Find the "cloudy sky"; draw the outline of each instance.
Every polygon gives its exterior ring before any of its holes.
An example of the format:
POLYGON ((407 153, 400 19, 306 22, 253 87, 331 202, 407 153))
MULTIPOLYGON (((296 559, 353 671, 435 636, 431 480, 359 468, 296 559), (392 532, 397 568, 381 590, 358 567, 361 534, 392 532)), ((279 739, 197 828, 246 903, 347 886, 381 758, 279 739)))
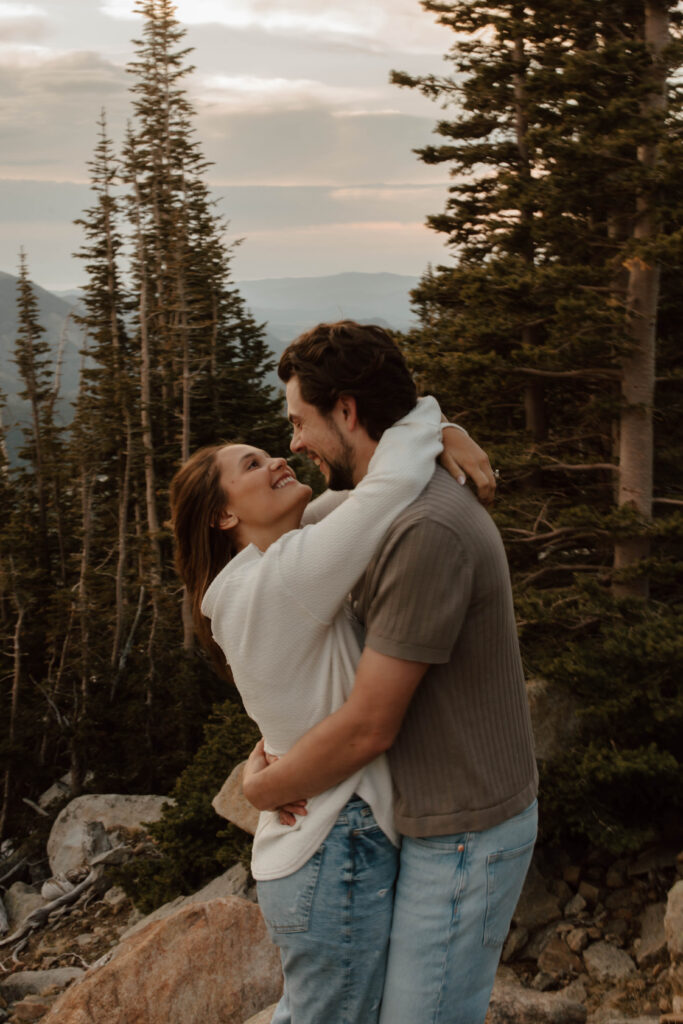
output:
MULTIPOLYGON (((446 170, 422 165, 410 150, 428 142, 440 109, 421 96, 388 84, 390 69, 439 73, 453 35, 411 0, 177 0, 178 17, 187 28, 195 72, 186 82, 197 113, 198 137, 212 166, 209 177, 229 221, 228 239, 245 237, 234 261, 236 279, 329 274, 346 271, 421 273, 427 263, 446 259, 442 239, 422 226, 426 215, 443 209, 447 184, 446 170)), ((83 271, 71 254, 80 244, 80 231, 71 223, 88 204, 87 163, 93 151, 99 110, 105 106, 112 137, 119 143, 131 112, 127 66, 142 22, 133 12, 134 0, 0 0, 0 269, 15 274, 20 245, 27 251, 32 279, 49 289, 66 289, 82 283, 83 271)))

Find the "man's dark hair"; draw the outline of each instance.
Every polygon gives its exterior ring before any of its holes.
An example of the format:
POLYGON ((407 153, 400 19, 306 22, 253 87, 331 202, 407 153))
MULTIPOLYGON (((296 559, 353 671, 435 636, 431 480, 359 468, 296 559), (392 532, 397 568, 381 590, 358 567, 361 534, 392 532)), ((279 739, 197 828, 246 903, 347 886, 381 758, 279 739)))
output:
POLYGON ((377 325, 362 325, 350 320, 319 325, 295 339, 284 351, 279 361, 278 374, 286 384, 294 375, 298 378, 302 399, 314 406, 323 414, 329 414, 340 396, 347 395, 355 398, 359 421, 373 440, 379 440, 384 430, 410 411, 417 401, 416 387, 400 351, 386 331, 377 325))

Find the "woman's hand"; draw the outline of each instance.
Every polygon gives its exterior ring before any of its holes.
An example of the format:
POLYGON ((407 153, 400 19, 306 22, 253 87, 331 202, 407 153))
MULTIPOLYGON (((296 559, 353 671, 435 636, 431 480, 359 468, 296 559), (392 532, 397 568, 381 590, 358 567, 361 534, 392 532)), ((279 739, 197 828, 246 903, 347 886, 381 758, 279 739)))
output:
POLYGON ((262 737, 252 751, 245 765, 242 782, 243 792, 248 801, 260 810, 274 809, 278 811, 281 824, 290 826, 296 824, 296 816, 305 816, 307 812, 305 799, 292 802, 282 806, 273 808, 269 807, 263 791, 263 778, 259 778, 260 773, 278 760, 277 756, 269 754, 265 751, 265 743, 262 737))
POLYGON ((496 488, 496 478, 490 464, 489 458, 482 448, 460 429, 451 427, 443 430, 443 451, 438 461, 460 484, 464 484, 467 475, 475 485, 480 502, 487 504, 493 501, 496 488))

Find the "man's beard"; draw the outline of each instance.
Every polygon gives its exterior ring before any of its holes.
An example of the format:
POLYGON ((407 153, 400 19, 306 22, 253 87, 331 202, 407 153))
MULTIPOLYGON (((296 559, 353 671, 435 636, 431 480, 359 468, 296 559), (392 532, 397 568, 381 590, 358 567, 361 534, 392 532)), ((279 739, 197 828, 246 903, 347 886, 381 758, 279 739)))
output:
POLYGON ((336 491, 347 490, 351 490, 354 486, 352 467, 346 459, 342 462, 338 462, 334 463, 328 462, 329 478, 328 485, 329 489, 336 491))
POLYGON ((331 423, 338 437, 341 450, 341 454, 338 460, 334 461, 325 458, 329 473, 328 488, 335 491, 354 489, 354 467, 353 450, 351 446, 342 435, 334 422, 331 423))

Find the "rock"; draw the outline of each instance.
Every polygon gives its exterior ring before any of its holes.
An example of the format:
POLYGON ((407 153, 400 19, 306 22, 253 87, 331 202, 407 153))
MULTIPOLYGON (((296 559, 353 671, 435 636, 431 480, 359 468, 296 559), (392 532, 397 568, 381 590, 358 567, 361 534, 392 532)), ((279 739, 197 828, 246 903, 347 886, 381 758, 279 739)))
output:
POLYGON ((182 908, 198 903, 205 903, 218 898, 224 898, 244 895, 248 874, 246 868, 238 862, 220 876, 192 895, 185 897, 181 896, 165 904, 150 914, 137 920, 123 933, 122 938, 126 939, 150 924, 165 919, 182 908))
POLYGON ((671 966, 669 974, 671 982, 673 1013, 683 1017, 683 880, 678 880, 669 892, 667 902, 664 924, 665 933, 671 962, 671 966))
POLYGON ((246 760, 235 767, 212 802, 214 809, 218 814, 253 836, 257 826, 260 812, 248 802, 242 791, 242 778, 246 760))
POLYGON ((667 943, 664 925, 666 903, 656 903, 648 906, 640 917, 641 931, 641 939, 636 958, 639 967, 649 966, 663 959, 667 950, 667 943))
POLYGON ((543 877, 532 861, 517 906, 513 915, 513 920, 516 925, 532 930, 562 917, 558 898, 549 892, 543 877))
POLYGON ((485 1024, 584 1024, 587 1016, 585 1007, 580 1003, 567 998, 561 993, 539 992, 525 988, 514 977, 511 972, 498 971, 485 1024))
POLYGON ((513 927, 509 933, 503 950, 502 959, 503 963, 507 963, 517 955, 525 946, 530 935, 525 927, 513 927))
POLYGON ((126 939, 86 973, 85 977, 62 996, 45 1019, 45 1024, 132 1024, 135 1020, 148 1024, 238 1024, 278 998, 281 988, 281 971, 278 949, 270 942, 260 911, 247 900, 234 896, 186 906, 160 921, 153 922, 126 939))
POLYGON ((624 944, 623 943, 629 931, 629 925, 628 920, 620 916, 616 916, 607 923, 604 930, 604 937, 614 942, 618 945, 624 944))
POLYGON ((46 902, 50 902, 71 891, 75 888, 74 883, 63 876, 58 876, 46 880, 42 885, 40 893, 42 897, 46 902))
POLYGON ((683 880, 678 880, 669 892, 667 902, 664 921, 665 935, 672 961, 683 959, 683 880))
POLYGON ((587 908, 587 903, 583 896, 578 893, 576 893, 567 903, 564 908, 564 913, 565 917, 575 917, 582 913, 587 908))
POLYGON ((615 889, 622 888, 625 883, 625 877, 627 866, 627 861, 623 860, 619 860, 612 865, 607 871, 605 881, 606 886, 611 889, 615 889))
POLYGON ((604 941, 598 941, 587 948, 583 953, 584 962, 589 975, 597 981, 605 983, 618 983, 624 981, 636 972, 635 964, 627 953, 604 941))
POLYGON ((6 909, 1 895, 0 896, 0 935, 5 934, 9 929, 9 921, 6 909))
POLYGON ((544 992, 553 988, 556 979, 550 974, 540 971, 535 976, 532 981, 531 986, 534 990, 544 992))
POLYGON ((554 979, 562 978, 568 975, 581 973, 583 967, 582 962, 578 956, 567 947, 566 943, 558 936, 554 936, 548 943, 538 958, 538 966, 541 971, 551 975, 554 979))
POLYGON ((578 886, 580 880, 581 870, 580 866, 574 865, 569 865, 563 869, 563 880, 575 888, 578 886))
POLYGON ((140 829, 144 823, 158 820, 164 805, 169 799, 158 796, 108 795, 88 795, 75 798, 61 811, 52 828, 47 846, 50 867, 53 875, 64 874, 70 870, 81 869, 89 864, 92 858, 112 847, 106 834, 119 828, 140 829))
POLYGON ((662 845, 643 852, 636 860, 628 865, 628 875, 632 877, 644 875, 663 868, 669 868, 675 866, 677 861, 677 856, 679 852, 678 847, 662 845))
POLYGON ((9 1002, 21 999, 29 995, 41 996, 54 987, 61 989, 85 974, 84 969, 73 967, 67 967, 41 971, 20 971, 12 974, 0 981, 0 992, 9 1002))
POLYGON ((535 960, 537 960, 547 945, 557 933, 557 927, 556 923, 550 923, 535 933, 529 942, 525 950, 525 958, 535 960))
POLYGON ((46 809, 59 801, 67 799, 71 796, 72 791, 71 782, 71 772, 67 773, 40 795, 37 802, 42 809, 46 809))
POLYGON ((114 908, 122 906, 128 899, 127 895, 123 889, 119 886, 113 886, 105 892, 103 899, 105 903, 114 908))
POLYGON ((585 975, 571 981, 562 991, 562 994, 568 999, 582 1003, 585 1003, 587 999, 587 993, 585 985, 585 975))
POLYGON ((15 1024, 22 1024, 42 1019, 50 1007, 51 1003, 36 997, 30 998, 30 997, 15 1003, 12 1007, 12 1014, 11 1021, 15 1024))
POLYGON ((561 905, 565 904, 573 897, 573 892, 568 883, 561 879, 557 879, 552 883, 551 890, 558 898, 561 905))
POLYGON ((589 940, 588 933, 585 928, 575 928, 567 934, 565 940, 569 949, 576 954, 580 953, 587 947, 589 940))
POLYGON ((527 682, 527 695, 531 717, 536 759, 543 761, 552 761, 565 751, 568 743, 576 733, 578 724, 575 699, 566 691, 540 678, 529 678, 527 682))
POLYGON ((4 901, 10 929, 14 929, 33 911, 45 905, 46 901, 34 887, 22 882, 15 882, 10 887, 4 897, 4 901))
POLYGON ((579 886, 578 892, 589 905, 594 906, 598 903, 600 896, 600 891, 598 887, 586 881, 582 881, 579 886))
POLYGON ((254 1016, 250 1017, 248 1021, 244 1022, 244 1024, 271 1024, 273 1015, 277 1006, 277 1003, 275 1003, 260 1012, 254 1016))

